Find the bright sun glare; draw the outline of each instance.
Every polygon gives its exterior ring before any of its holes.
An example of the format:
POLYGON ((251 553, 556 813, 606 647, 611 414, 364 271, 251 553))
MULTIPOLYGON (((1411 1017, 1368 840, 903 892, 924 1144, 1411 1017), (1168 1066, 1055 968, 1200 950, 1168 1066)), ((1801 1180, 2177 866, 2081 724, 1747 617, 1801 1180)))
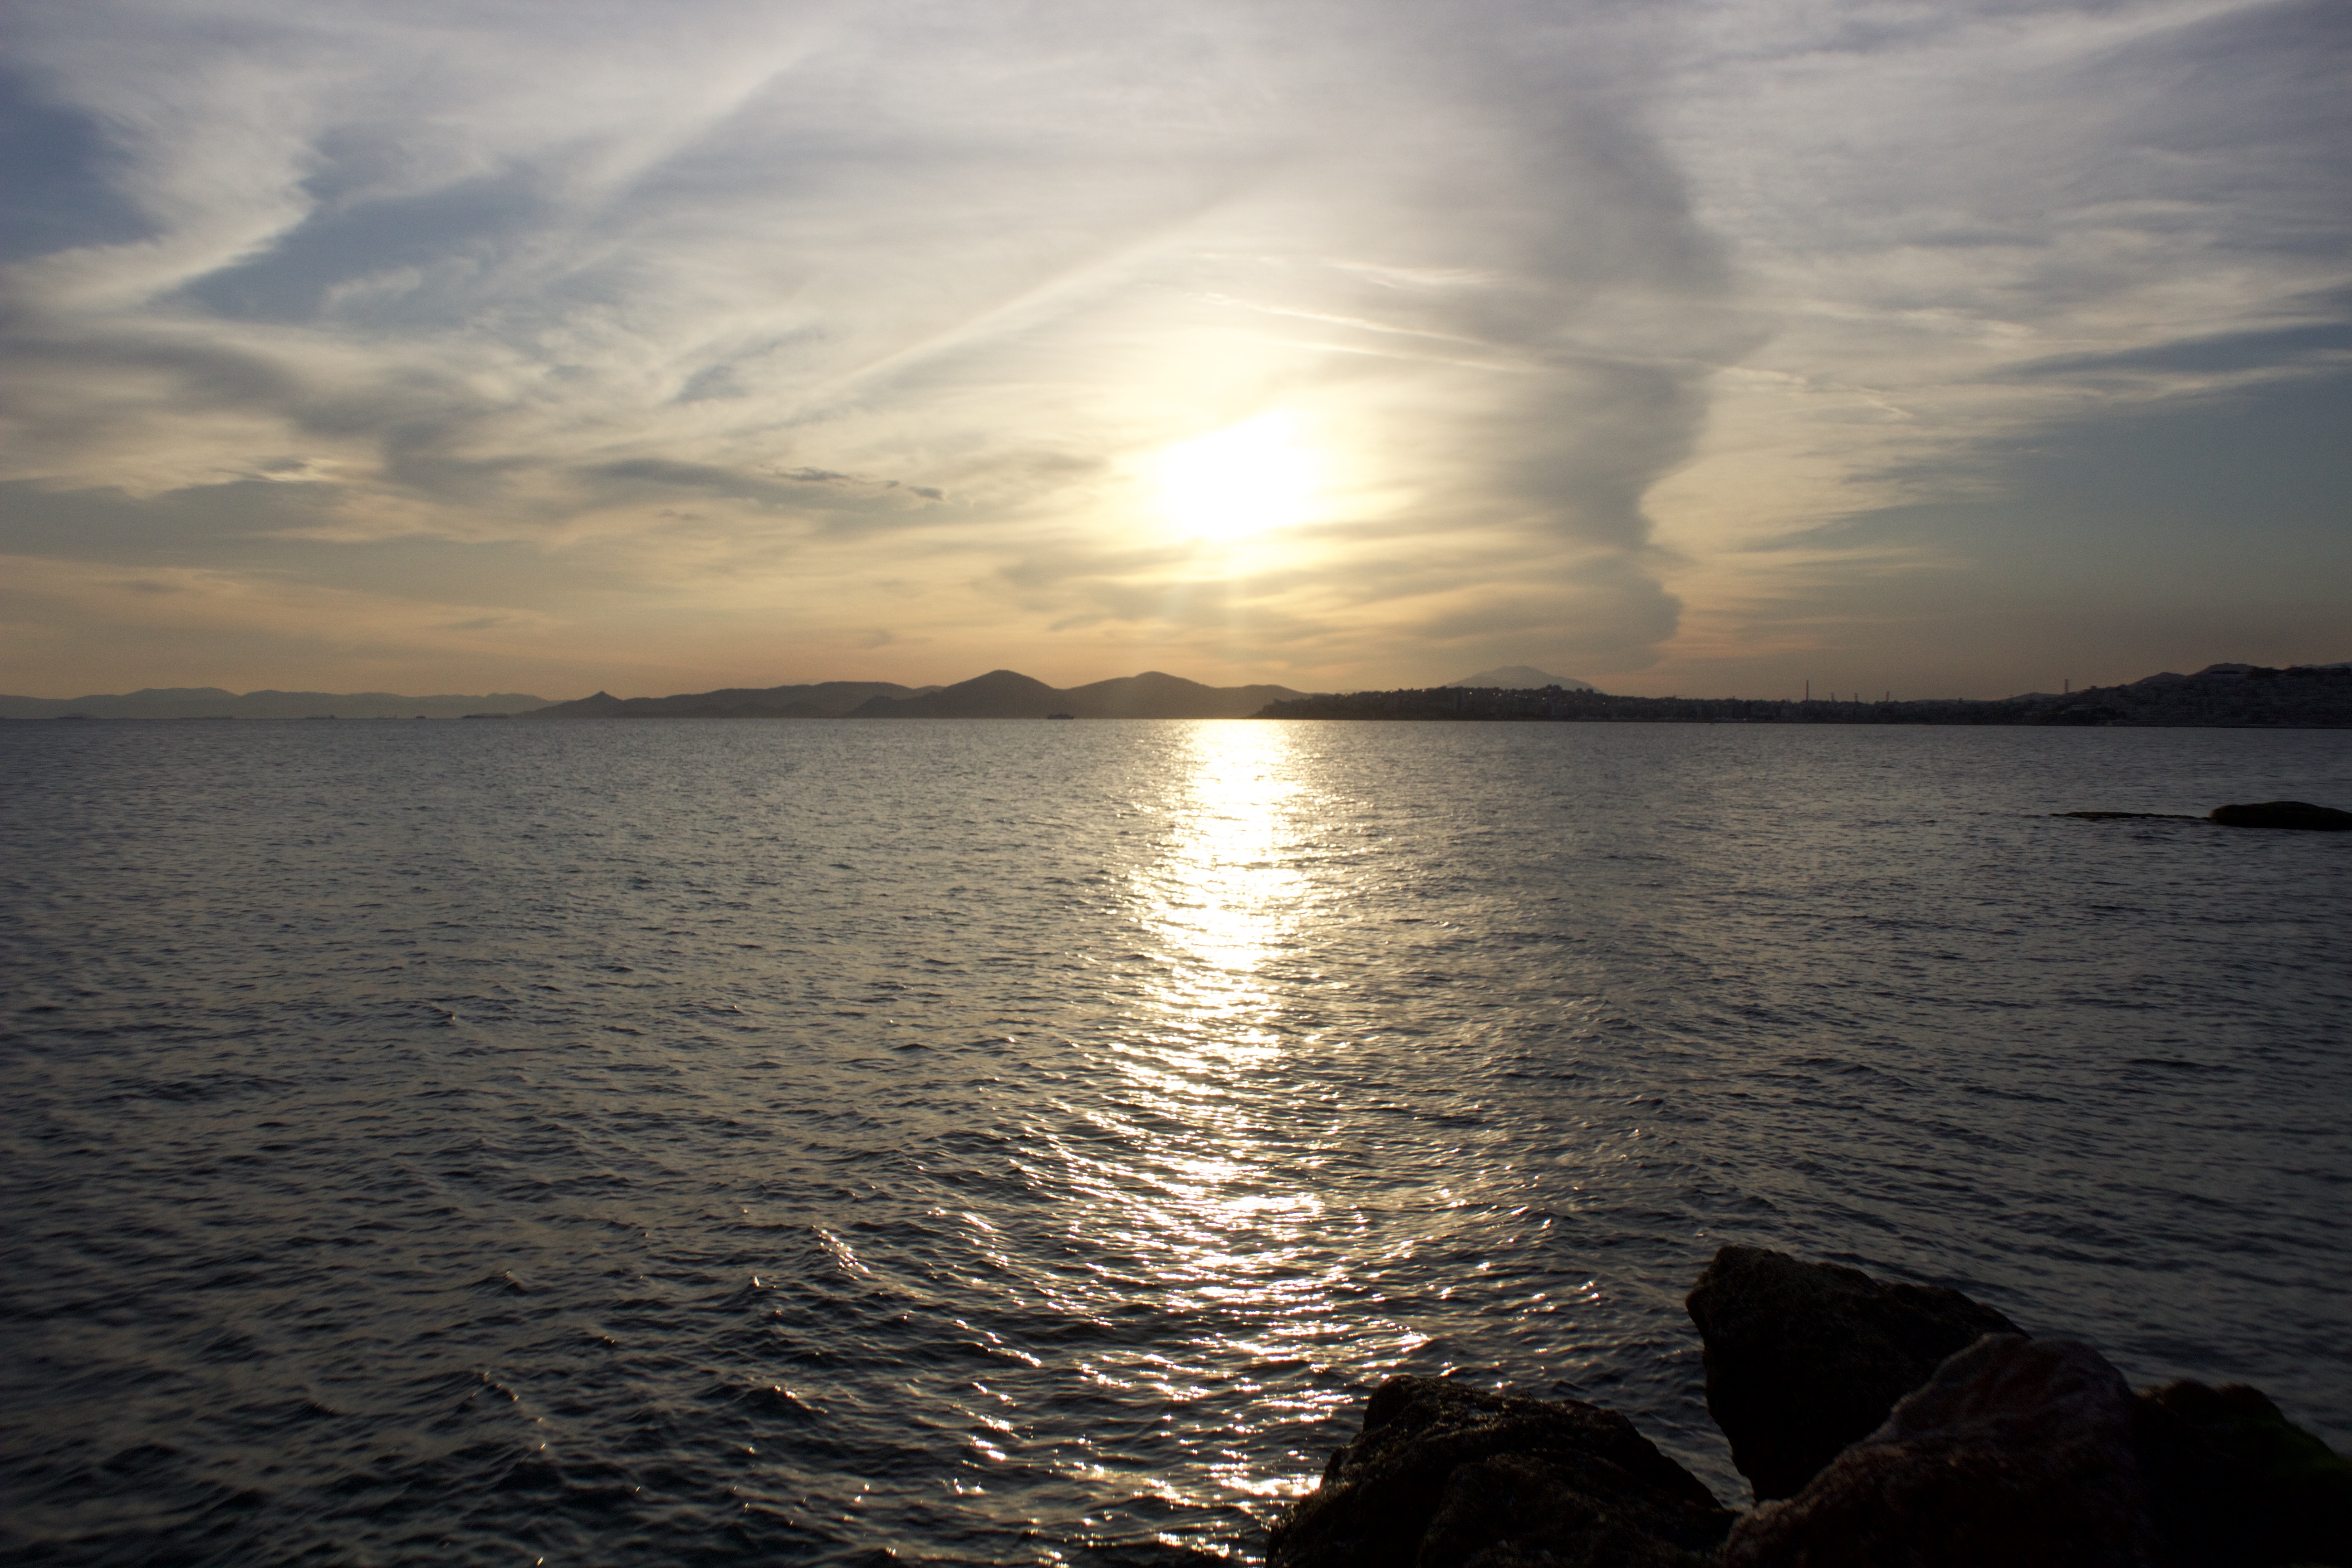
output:
POLYGON ((1158 474, 1161 509, 1176 529, 1186 535, 1231 542, 1303 521, 1312 499, 1316 479, 1314 454, 1297 440, 1293 417, 1275 411, 1166 449, 1160 456, 1158 474))

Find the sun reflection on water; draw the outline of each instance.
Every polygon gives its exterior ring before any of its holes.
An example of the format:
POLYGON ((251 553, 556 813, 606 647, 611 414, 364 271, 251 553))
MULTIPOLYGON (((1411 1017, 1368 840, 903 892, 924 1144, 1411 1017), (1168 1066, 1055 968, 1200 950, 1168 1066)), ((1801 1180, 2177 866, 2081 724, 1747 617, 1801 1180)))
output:
POLYGON ((1321 1186, 1331 1108, 1301 1089, 1294 1055, 1316 1040, 1297 1012, 1318 926, 1332 917, 1329 879, 1318 873, 1318 796, 1291 726, 1235 721, 1190 726, 1181 763, 1152 812, 1165 826, 1150 850, 1126 870, 1126 910, 1147 951, 1132 1004, 1108 1046, 1113 1085, 1090 1109, 1099 1138, 1068 1138, 1060 1150, 1076 1204, 1071 1226, 1091 1260, 1095 1311, 1148 1299, 1174 1319, 1173 1337, 1101 1358, 1087 1372, 1106 1385, 1143 1386, 1196 1412, 1201 1426, 1177 1437, 1194 1462, 1161 1475, 1160 1486, 1210 1493, 1168 1500, 1200 1504, 1300 1490, 1297 1478, 1243 1462, 1237 1442, 1251 1430, 1312 1424, 1320 1402, 1296 1385, 1298 1370, 1328 1363, 1344 1341, 1360 1354, 1367 1322, 1340 1321, 1349 1213, 1328 1214, 1321 1186))
POLYGON ((1298 941, 1311 889, 1299 863, 1298 818, 1302 794, 1287 725, 1234 722, 1196 725, 1192 733, 1192 771, 1174 801, 1175 829, 1157 861, 1138 870, 1143 921, 1161 942, 1168 963, 1152 987, 1164 1026, 1174 1033, 1164 1057, 1179 1073, 1262 1065, 1278 1050, 1278 1037, 1271 1025, 1277 1005, 1264 972, 1272 960, 1298 941))

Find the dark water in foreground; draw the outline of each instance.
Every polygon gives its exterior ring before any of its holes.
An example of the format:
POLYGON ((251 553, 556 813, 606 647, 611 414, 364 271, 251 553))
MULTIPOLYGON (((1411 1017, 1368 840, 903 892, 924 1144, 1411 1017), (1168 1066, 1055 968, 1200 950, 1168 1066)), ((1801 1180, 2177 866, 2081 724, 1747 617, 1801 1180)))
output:
POLYGON ((2302 732, 1207 723, 28 724, 0 732, 5 1236, 0 1236, 0 1552, 20 1563, 1156 1562, 1260 1551, 1263 1521, 1311 1479, 1371 1383, 1405 1367, 1614 1404, 1732 1500, 1745 1497, 1706 1417, 1681 1293, 1717 1244, 1757 1241, 1965 1288, 2033 1329, 2085 1333, 2135 1377, 2249 1379, 2342 1447, 2350 1444, 2352 837, 2046 818, 2074 807, 2180 811, 2284 795, 2352 806, 2352 734, 2302 732))

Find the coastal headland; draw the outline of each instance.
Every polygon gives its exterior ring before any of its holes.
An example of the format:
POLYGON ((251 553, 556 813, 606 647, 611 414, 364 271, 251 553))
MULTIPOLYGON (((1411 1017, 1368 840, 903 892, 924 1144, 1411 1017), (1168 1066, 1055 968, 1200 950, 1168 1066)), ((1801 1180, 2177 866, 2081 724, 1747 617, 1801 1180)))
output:
POLYGON ((2057 694, 2034 693, 1997 700, 1796 700, 1624 697, 1591 690, 1437 688, 1318 695, 1269 704, 1257 716, 1273 719, 1850 724, 2334 728, 2352 727, 2352 664, 2271 668, 2223 662, 2189 675, 2160 673, 2129 684, 2057 694))

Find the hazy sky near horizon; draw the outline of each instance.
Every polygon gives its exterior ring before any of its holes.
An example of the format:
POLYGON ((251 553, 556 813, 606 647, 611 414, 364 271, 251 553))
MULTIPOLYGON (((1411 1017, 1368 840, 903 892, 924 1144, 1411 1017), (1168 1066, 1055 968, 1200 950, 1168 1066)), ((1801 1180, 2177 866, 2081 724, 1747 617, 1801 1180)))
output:
POLYGON ((153 685, 635 694, 827 679, 951 681, 1006 665, 1062 685, 1143 669, 1318 689, 1428 684, 1517 662, 1639 693, 1997 695, 2236 660, 2352 658, 2352 5, 2296 3, 1668 3, 848 4, 18 0, 0 37, 0 690, 54 696, 153 685))

